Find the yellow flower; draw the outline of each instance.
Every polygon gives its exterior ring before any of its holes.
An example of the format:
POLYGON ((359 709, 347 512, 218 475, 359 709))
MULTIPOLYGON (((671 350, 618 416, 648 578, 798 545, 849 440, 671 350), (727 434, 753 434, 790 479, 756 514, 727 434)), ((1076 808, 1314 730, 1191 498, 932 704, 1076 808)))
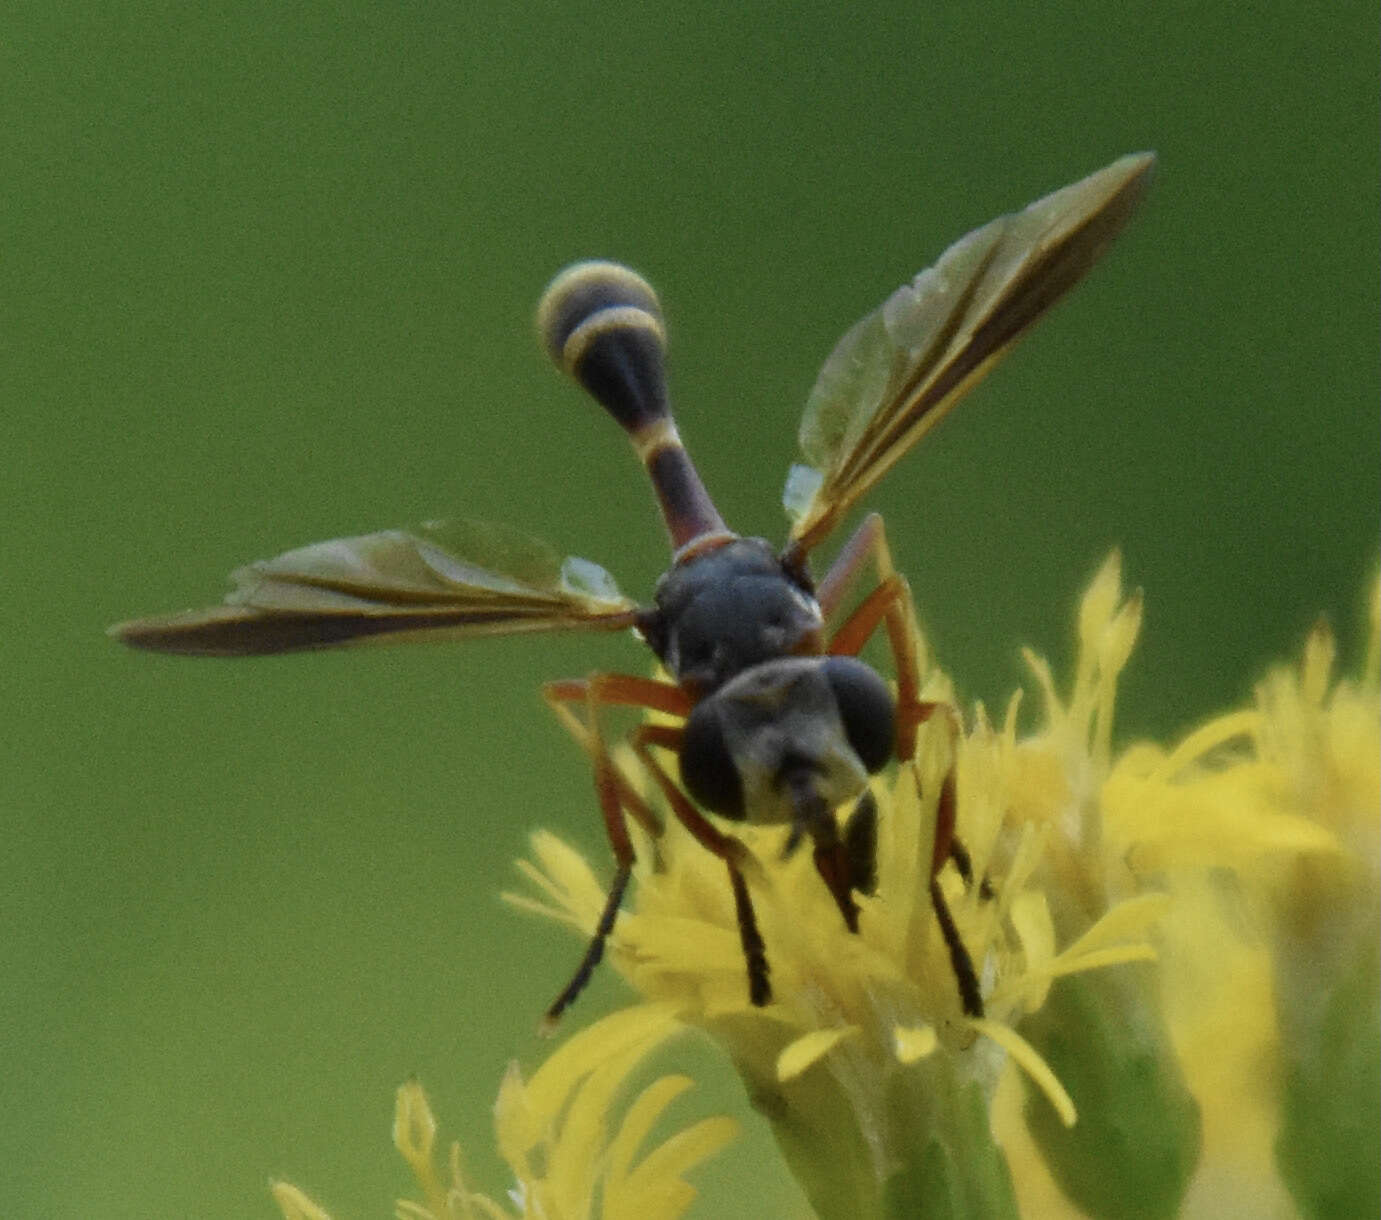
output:
MULTIPOLYGON (((1079 605, 1077 665, 1066 687, 1039 656, 1027 655, 1041 701, 1036 731, 1018 735, 1016 695, 996 721, 979 705, 962 728, 938 714, 923 726, 916 755, 869 790, 878 812, 874 891, 859 895, 859 933, 850 934, 806 852, 782 860, 783 830, 744 827, 748 880, 772 972, 773 1003, 750 1004, 735 905, 722 866, 672 820, 656 845, 639 841, 636 886, 609 939, 609 957, 642 1000, 572 1037, 526 1082, 511 1069, 495 1106, 499 1144, 517 1183, 503 1203, 468 1190, 453 1147, 445 1174, 435 1163, 435 1122, 417 1085, 400 1089, 394 1140, 417 1176, 423 1201, 399 1203, 404 1220, 680 1216, 694 1196, 682 1173, 730 1139, 730 1119, 701 1121, 636 1159, 653 1121, 690 1082, 668 1076, 648 1087, 613 1125, 612 1104, 633 1068, 680 1027, 700 1027, 726 1051, 821 1219, 920 1216, 1170 1218, 1376 1215, 1381 1201, 1381 710, 1381 583, 1372 589, 1370 638, 1360 676, 1338 680, 1331 634, 1316 627, 1298 663, 1270 671, 1250 705, 1205 722, 1172 746, 1113 747, 1116 687, 1141 625, 1140 597, 1124 595, 1116 554, 1102 568, 1079 605), (938 804, 948 776, 956 778, 958 831, 971 867, 932 874, 938 804), (931 892, 933 879, 976 974, 984 1015, 967 1013, 931 892)), ((519 868, 537 893, 505 897, 589 936, 605 905, 606 889, 578 852, 543 830, 519 868)), ((953 705, 949 679, 931 664, 915 631, 923 699, 953 705)), ((307 1196, 280 1182, 273 1190, 288 1220, 330 1220, 307 1196)), ((627 753, 616 761, 629 785, 641 782, 627 753)))
POLYGON ((1173 900, 1161 929, 1164 1001, 1176 1048, 1203 1112, 1204 1159, 1186 1202, 1186 1214, 1275 1216, 1375 1214, 1381 1202, 1381 1176, 1374 1150, 1381 1141, 1381 1048, 1378 961, 1381 956, 1381 685, 1378 679, 1378 586, 1373 586, 1368 657, 1357 679, 1336 679, 1332 633, 1320 625, 1309 635, 1298 664, 1274 668, 1259 685, 1254 705, 1211 720, 1167 753, 1143 746, 1122 758, 1104 793, 1116 842, 1140 884, 1164 886, 1173 900))
MULTIPOLYGON (((1255 705, 1209 720, 1168 751, 1143 742, 1112 761, 1106 747, 1113 680, 1127 650, 1107 568, 1083 602, 1079 670, 1068 704, 1062 704, 1043 665, 1034 662, 1049 708, 1042 738, 1064 741, 1063 798, 1028 812, 1056 829, 1046 861, 1064 874, 1047 887, 1064 926, 1075 929, 1115 895, 1160 894, 1167 905, 1154 936, 1162 963, 1156 979, 1129 971, 1091 978, 1101 1011, 1121 1011, 1128 1029, 1150 1030, 1136 1073, 1158 1060, 1160 1088, 1108 1087, 1127 1104, 1102 1107, 1115 1120, 1093 1138, 1081 1131, 1031 1144, 1009 1093, 1000 1098, 999 1119, 1025 1211, 1040 1216, 1082 1215, 1050 1175, 1091 1214, 1283 1217, 1374 1214, 1381 1199, 1375 1148, 1381 1140, 1381 1014, 1377 1014, 1381 805, 1381 701, 1378 697, 1378 593, 1373 591, 1368 659, 1359 680, 1334 681, 1332 636, 1316 627, 1297 666, 1277 668, 1259 685, 1255 705), (1202 1156, 1185 1160, 1191 1145, 1162 1142, 1178 1106, 1182 1130, 1192 1122, 1160 1043, 1162 1024, 1202 1127, 1202 1156), (1138 1146, 1148 1172, 1136 1192, 1117 1180, 1127 1164, 1122 1145, 1138 1146), (1090 1145, 1083 1169, 1068 1145, 1077 1139, 1090 1145), (1108 1169, 1099 1176, 1091 1164, 1100 1156, 1108 1169)), ((1080 1068, 1107 1071, 1110 1086, 1125 1046, 1101 1055, 1089 1009, 1055 1002, 1023 1030, 1051 1058, 1090 1116, 1080 1068), (1082 1017, 1076 1068, 1047 1042, 1082 1017)))
MULTIPOLYGON (((978 708, 969 731, 956 734, 940 715, 926 724, 916 757, 871 789, 879 811, 875 893, 860 896, 859 934, 849 934, 806 852, 781 861, 783 833, 773 828, 735 827, 760 864, 748 876, 771 969, 775 1001, 762 1009, 750 1005, 735 910, 722 865, 671 822, 655 854, 641 844, 635 895, 610 936, 610 959, 648 1001, 670 1005, 682 1021, 706 1029, 729 1053, 757 1108, 768 1116, 789 1163, 821 1217, 919 1214, 957 1201, 976 1215, 1016 1214, 1010 1178, 989 1130, 988 1107, 1001 1077, 1015 1063, 1025 1072, 1058 1125, 1074 1123, 1075 1103, 1017 1027, 1043 1005, 1056 978, 1154 956, 1144 934, 1165 906, 1162 896, 1129 893, 1127 902, 1105 898, 1072 936, 1058 937, 1049 884, 1071 866, 1048 860, 1055 812, 1071 809, 1071 786, 1088 782, 1085 746, 1073 771, 1074 731, 1069 715, 1040 743, 1018 743, 1016 697, 997 726, 978 708), (947 906, 979 977, 986 1014, 967 1016, 930 897, 937 800, 950 766, 958 779, 958 831, 973 863, 970 883, 950 864, 938 878, 947 906)), ((534 861, 518 864, 540 897, 506 896, 589 935, 604 904, 605 889, 584 859, 554 835, 539 831, 532 839, 534 861)), ((950 701, 949 680, 922 664, 923 699, 950 701)), ((1103 651, 1129 652, 1136 621, 1125 614, 1103 651)), ((1102 693, 1111 701, 1110 682, 1079 694, 1078 716, 1102 693)), ((1106 753, 1107 717, 1095 724, 1106 753)), ((1108 579, 1100 577, 1099 596, 1107 603, 1108 579)))
MULTIPOLYGON (((615 1013, 568 1039, 526 1082, 514 1064, 503 1081, 495 1107, 497 1145, 515 1174, 515 1184, 504 1204, 470 1189, 462 1178, 459 1145, 452 1144, 444 1173, 437 1164, 435 1149, 436 1123, 420 1084, 409 1082, 398 1089, 393 1142, 413 1171, 422 1195, 421 1201, 400 1200, 396 1214, 403 1220, 658 1220, 682 1216, 697 1194, 682 1175, 733 1138, 738 1124, 726 1117, 704 1119, 682 1130, 639 1157, 639 1150, 668 1106, 693 1083, 685 1076, 664 1076, 641 1091, 611 1133, 610 1122, 614 1101, 639 1063, 680 1028, 667 1005, 640 1005, 615 1013)), ((330 1220, 330 1216, 291 1184, 277 1182, 271 1189, 287 1220, 330 1220)))
POLYGON ((1262 722, 1255 753, 1279 777, 1273 793, 1335 837, 1335 851, 1303 856, 1274 871, 1264 882, 1272 924, 1272 949, 1280 1045, 1281 1121, 1275 1149, 1280 1174, 1305 1212, 1322 1215, 1374 1215, 1381 1207, 1381 1167, 1375 1154, 1381 1136, 1381 663, 1381 585, 1372 589, 1367 659, 1357 680, 1335 680, 1333 638, 1321 627, 1311 635, 1297 671, 1275 671, 1257 693, 1262 722))

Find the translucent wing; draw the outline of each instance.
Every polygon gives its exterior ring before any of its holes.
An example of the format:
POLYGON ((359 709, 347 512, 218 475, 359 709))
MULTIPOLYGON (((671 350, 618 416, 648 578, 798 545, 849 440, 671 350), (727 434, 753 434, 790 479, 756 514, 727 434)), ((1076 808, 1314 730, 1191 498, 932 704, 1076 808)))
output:
POLYGON ((131 646, 179 654, 209 656, 257 655, 333 646, 379 638, 467 636, 572 629, 618 629, 633 625, 636 605, 620 595, 608 573, 590 561, 559 557, 547 544, 509 528, 469 521, 451 521, 318 543, 236 569, 224 604, 200 611, 131 621, 111 627, 110 634, 131 646))
POLYGON ((1124 157, 1090 176, 968 234, 845 335, 823 366, 809 399, 798 437, 806 464, 793 467, 782 498, 793 521, 791 540, 800 551, 811 548, 892 465, 952 408, 1026 330, 1089 270, 1129 219, 1145 189, 1155 156, 1144 153, 1124 157))

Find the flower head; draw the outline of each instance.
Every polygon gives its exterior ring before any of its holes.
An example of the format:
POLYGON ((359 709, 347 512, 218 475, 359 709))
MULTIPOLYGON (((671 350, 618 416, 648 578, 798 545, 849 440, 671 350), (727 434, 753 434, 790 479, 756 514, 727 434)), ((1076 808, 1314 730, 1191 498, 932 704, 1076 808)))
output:
MULTIPOLYGON (((462 1175, 460 1147, 452 1143, 444 1171, 436 1159, 437 1124, 420 1084, 412 1081, 398 1088, 393 1143, 412 1169, 422 1195, 421 1201, 400 1200, 396 1214, 403 1220, 668 1220, 683 1215, 697 1194, 682 1175, 733 1138, 738 1125, 726 1116, 699 1120, 639 1156, 651 1130, 673 1101, 693 1083, 684 1076, 662 1076, 640 1092, 617 1123, 611 1123, 615 1102, 636 1067, 679 1028, 667 1006, 644 1005, 617 1012, 568 1039, 527 1081, 514 1064, 504 1078, 495 1107, 497 1145, 516 1177, 505 1203, 470 1189, 462 1175)), ((330 1216, 295 1187, 279 1181, 271 1188, 286 1220, 330 1220, 330 1216)))
POLYGON ((1259 684, 1253 704, 1208 721, 1167 752, 1143 746, 1123 756, 1109 781, 1105 802, 1137 884, 1163 888, 1172 900, 1160 929, 1162 998, 1179 1057, 1203 1113, 1204 1157, 1186 1205, 1197 1214, 1218 1215, 1228 1201, 1263 1216, 1294 1215, 1297 1203, 1309 1214, 1371 1215, 1381 1203, 1381 1174, 1373 1152, 1381 1136, 1381 702, 1378 659, 1380 587, 1373 584, 1366 660, 1353 678, 1337 676, 1333 635, 1323 624, 1310 631, 1297 662, 1274 667, 1259 684))
MULTIPOLYGON (((1055 978, 1154 956, 1144 936, 1165 901, 1128 891, 1125 901, 1102 894, 1072 936, 1059 936, 1050 887, 1073 866, 1048 859, 1063 819, 1097 815, 1094 753, 1105 759, 1111 683, 1135 636, 1135 613, 1124 609, 1113 631, 1100 624, 1103 663, 1042 742, 1018 742, 1016 697, 995 725, 980 706, 967 732, 943 714, 927 721, 916 756, 870 789, 878 810, 874 892, 859 896, 859 932, 851 935, 805 852, 782 860, 784 832, 747 826, 739 832, 759 865, 748 876, 772 973, 775 1002, 758 1009, 749 1002, 734 902, 721 864, 672 823, 654 852, 640 851, 635 900, 619 918, 610 941, 612 961, 646 999, 672 1006, 681 1020, 708 1030, 730 1055, 822 1216, 902 1213, 942 1194, 965 1199, 980 1212, 999 1216, 1015 1209, 1006 1167, 990 1136, 987 1112, 1000 1078, 1014 1062, 1022 1068, 1060 1126, 1074 1122, 1076 1104, 1018 1027, 1045 1002, 1055 978), (937 814, 949 774, 957 776, 957 825, 970 865, 968 876, 952 862, 933 875, 937 814), (941 919, 946 911, 977 972, 985 1015, 967 1015, 941 919), (1094 737, 1080 736, 1074 717, 1092 720, 1094 737)), ((540 897, 509 895, 510 900, 589 934, 604 904, 604 889, 585 860, 548 831, 533 835, 534 861, 519 864, 540 897)), ((949 704, 948 678, 922 661, 923 699, 949 704)), ((1117 610, 1115 566, 1090 595, 1117 610)), ((1091 837, 1087 825, 1074 826, 1076 842, 1091 837)))
MULTIPOLYGON (((868 790, 877 817, 856 935, 805 853, 783 853, 785 831, 745 827, 745 869, 772 971, 773 1003, 750 1003, 737 911, 723 866, 674 822, 655 841, 639 843, 636 891, 609 938, 610 958, 643 998, 570 1038, 528 1081, 512 1068, 496 1103, 497 1137, 516 1184, 504 1202, 468 1189, 454 1147, 444 1173, 435 1162, 436 1121, 416 1084, 400 1089, 394 1141, 415 1172, 423 1199, 398 1205, 410 1220, 680 1216, 694 1195, 682 1173, 731 1137, 729 1119, 703 1120, 638 1158, 654 1120, 689 1081, 667 1076, 643 1090, 614 1122, 614 1102, 637 1063, 686 1024, 705 1030, 729 1055, 820 1218, 947 1215, 1136 1218, 1376 1214, 1381 1190, 1381 826, 1381 585, 1373 590, 1367 660, 1353 677, 1338 677, 1331 633, 1316 627, 1297 662, 1270 670, 1250 705, 1211 719, 1170 746, 1112 744, 1116 687, 1141 623, 1140 597, 1124 595, 1115 554, 1087 590, 1078 617, 1079 658, 1067 684, 1029 653, 1040 705, 1035 730, 1018 733, 1018 696, 993 720, 983 708, 930 716, 913 756, 868 790), (937 826, 954 812, 960 849, 937 861, 937 826)), ((581 855, 544 830, 520 868, 537 893, 506 897, 588 936, 606 907, 606 891, 581 855)), ((952 709, 952 689, 914 632, 923 700, 952 709)), ((280 1182, 273 1190, 288 1220, 330 1220, 306 1195, 280 1182)), ((641 782, 628 754, 617 760, 622 785, 641 782)))

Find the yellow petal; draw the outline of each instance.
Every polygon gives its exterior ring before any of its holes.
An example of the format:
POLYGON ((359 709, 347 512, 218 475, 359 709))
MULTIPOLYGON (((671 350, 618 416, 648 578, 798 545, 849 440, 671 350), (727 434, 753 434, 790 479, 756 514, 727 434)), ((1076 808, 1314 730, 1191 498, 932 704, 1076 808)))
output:
POLYGON ((969 1023, 975 1030, 1003 1048, 1017 1065, 1023 1069, 1033 1082, 1047 1097, 1065 1126, 1072 1126, 1077 1119, 1077 1112, 1073 1102, 1050 1067, 1034 1048, 1013 1029, 999 1022, 983 1018, 971 1018, 969 1023))
POLYGON ((1171 904, 1170 895, 1161 893, 1147 893, 1123 901, 1112 907, 1083 934, 1062 951, 1062 956, 1083 954, 1145 931, 1164 916, 1171 904))
POLYGON ((905 1066, 916 1062, 932 1053, 938 1045, 937 1033, 933 1026, 910 1027, 896 1026, 893 1030, 893 1047, 897 1060, 905 1066))
POLYGON ((777 1079, 782 1082, 794 1079, 825 1055, 844 1039, 860 1032, 857 1026, 851 1025, 829 1029, 814 1030, 798 1038, 786 1046, 778 1056, 776 1068, 777 1079))
POLYGON ((736 928, 716 926, 692 919, 644 914, 640 910, 638 918, 638 950, 640 958, 671 963, 679 970, 693 972, 732 969, 741 975, 744 969, 740 937, 736 928))
POLYGON ((1037 969, 1055 958, 1055 932, 1045 895, 1035 889, 1017 892, 1010 904, 1009 916, 1020 942, 1028 970, 1037 969))
POLYGON ((1213 750, 1238 737, 1247 738, 1260 731, 1261 718, 1255 710, 1245 710, 1217 717, 1193 731, 1179 743, 1152 775, 1148 776, 1148 781, 1168 783, 1190 764, 1197 762, 1213 750))
POLYGON ((320 1208, 296 1187, 286 1182, 276 1181, 270 1187, 274 1200, 279 1206, 286 1220, 331 1220, 329 1214, 320 1208))
POLYGON ((500 895, 501 901, 515 909, 546 918, 558 923, 562 923, 579 931, 584 931, 587 922, 564 907, 557 907, 527 896, 510 891, 503 891, 500 895))
POLYGON ((1313 706, 1321 706, 1327 695, 1334 663, 1336 647, 1332 632, 1325 623, 1317 623, 1306 640, 1300 671, 1301 692, 1306 702, 1313 706))
POLYGON ((521 1182, 532 1178, 528 1154, 544 1139, 545 1129, 542 1119, 534 1114, 527 1098, 527 1088, 516 1062, 510 1062, 501 1081, 494 1107, 496 1140, 498 1151, 521 1182))
POLYGON ((1081 600, 1078 615, 1078 639, 1085 650, 1094 651, 1104 630, 1113 616, 1121 596, 1121 552, 1114 549, 1104 562, 1081 600))
POLYGON ((1023 648, 1021 654, 1024 662, 1032 674, 1040 688, 1045 706, 1046 720, 1052 729, 1058 729, 1065 717, 1065 713, 1056 691, 1052 672, 1049 663, 1041 656, 1029 648, 1023 648))
POLYGON ((583 1215, 589 1207, 604 1166, 603 1153, 614 1096, 623 1085, 627 1074, 642 1056, 643 1049, 635 1044, 588 1075, 576 1089, 562 1116, 559 1133, 548 1145, 547 1184, 561 1217, 583 1215))
POLYGON ((411 1080, 399 1087, 396 1092, 393 1138, 395 1146, 400 1153, 414 1168, 418 1162, 432 1163, 437 1123, 419 1081, 411 1080))
POLYGON ((681 1215, 694 1199, 697 1192, 682 1179, 685 1173, 718 1151, 739 1134, 739 1124, 727 1115, 704 1119, 677 1133, 647 1155, 613 1196, 612 1201, 616 1206, 611 1210, 611 1198, 607 1192, 604 1220, 645 1220, 649 1217, 676 1217, 681 1215))
POLYGON ((1159 955, 1154 947, 1148 944, 1141 943, 1116 946, 1075 955, 1063 954, 1048 965, 1047 971, 1052 978, 1117 965, 1141 961, 1157 961, 1159 955))
POLYGON ((542 1064, 526 1087, 527 1102, 533 1112, 549 1122, 558 1115, 578 1081, 601 1064, 632 1045, 637 1045, 645 1052, 680 1028, 676 1021, 674 1006, 663 1003, 637 1005, 612 1013, 570 1037, 542 1064))
POLYGON ((997 1002, 1014 990, 1019 996, 1023 1009, 1029 1012, 1034 1011, 1044 1002, 1050 986, 1052 965, 1056 959, 1054 926, 1045 895, 1041 891, 1027 890, 1017 893, 1011 902, 1009 910, 1011 923, 1020 943, 1025 964, 1024 970, 1008 984, 996 989, 993 998, 997 1002))
POLYGON ((692 1078, 682 1075, 662 1077, 644 1090, 629 1108, 620 1127, 609 1148, 609 1165, 607 1177, 611 1187, 627 1177, 634 1157, 659 1117, 670 1103, 693 1085, 692 1078))
POLYGON ((536 831, 531 838, 531 846, 540 868, 557 888, 549 891, 557 903, 582 912, 592 909, 596 916, 602 908, 605 896, 605 887, 596 878, 589 865, 582 855, 555 835, 545 831, 536 831))
POLYGON ((410 1166, 432 1213, 440 1217, 445 1211, 447 1189, 439 1177, 434 1157, 437 1123, 420 1083, 414 1080, 399 1087, 396 1093, 393 1139, 396 1148, 410 1166))
POLYGON ((673 1179, 640 1185, 637 1194, 627 1189, 611 1199, 606 1199, 601 1210, 600 1220, 646 1220, 650 1217, 673 1220, 683 1215, 695 1200, 697 1193, 693 1186, 681 1179, 673 1179))
POLYGON ((1130 595, 1109 624, 1099 643, 1099 661, 1102 672, 1107 676, 1117 676, 1126 664, 1134 647, 1141 628, 1144 612, 1143 598, 1139 590, 1130 595))

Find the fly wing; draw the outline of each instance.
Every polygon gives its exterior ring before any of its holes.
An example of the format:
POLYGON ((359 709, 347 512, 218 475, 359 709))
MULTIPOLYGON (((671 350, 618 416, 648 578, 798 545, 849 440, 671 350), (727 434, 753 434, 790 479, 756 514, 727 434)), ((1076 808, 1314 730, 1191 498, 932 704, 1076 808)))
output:
POLYGON ((231 574, 232 587, 223 604, 200 611, 130 621, 112 627, 109 634, 131 646, 176 654, 204 656, 249 656, 328 647, 374 639, 439 638, 573 629, 620 629, 633 625, 637 606, 618 592, 610 575, 586 559, 562 558, 543 542, 506 527, 459 519, 317 543, 241 567, 231 574))
POLYGON ((819 542, 858 499, 966 393, 1044 312, 1083 277, 1129 220, 1147 184, 1155 155, 1143 153, 1124 157, 1092 175, 970 233, 844 335, 824 365, 808 401, 798 436, 805 464, 792 467, 783 496, 792 524, 791 541, 802 552, 819 542))

